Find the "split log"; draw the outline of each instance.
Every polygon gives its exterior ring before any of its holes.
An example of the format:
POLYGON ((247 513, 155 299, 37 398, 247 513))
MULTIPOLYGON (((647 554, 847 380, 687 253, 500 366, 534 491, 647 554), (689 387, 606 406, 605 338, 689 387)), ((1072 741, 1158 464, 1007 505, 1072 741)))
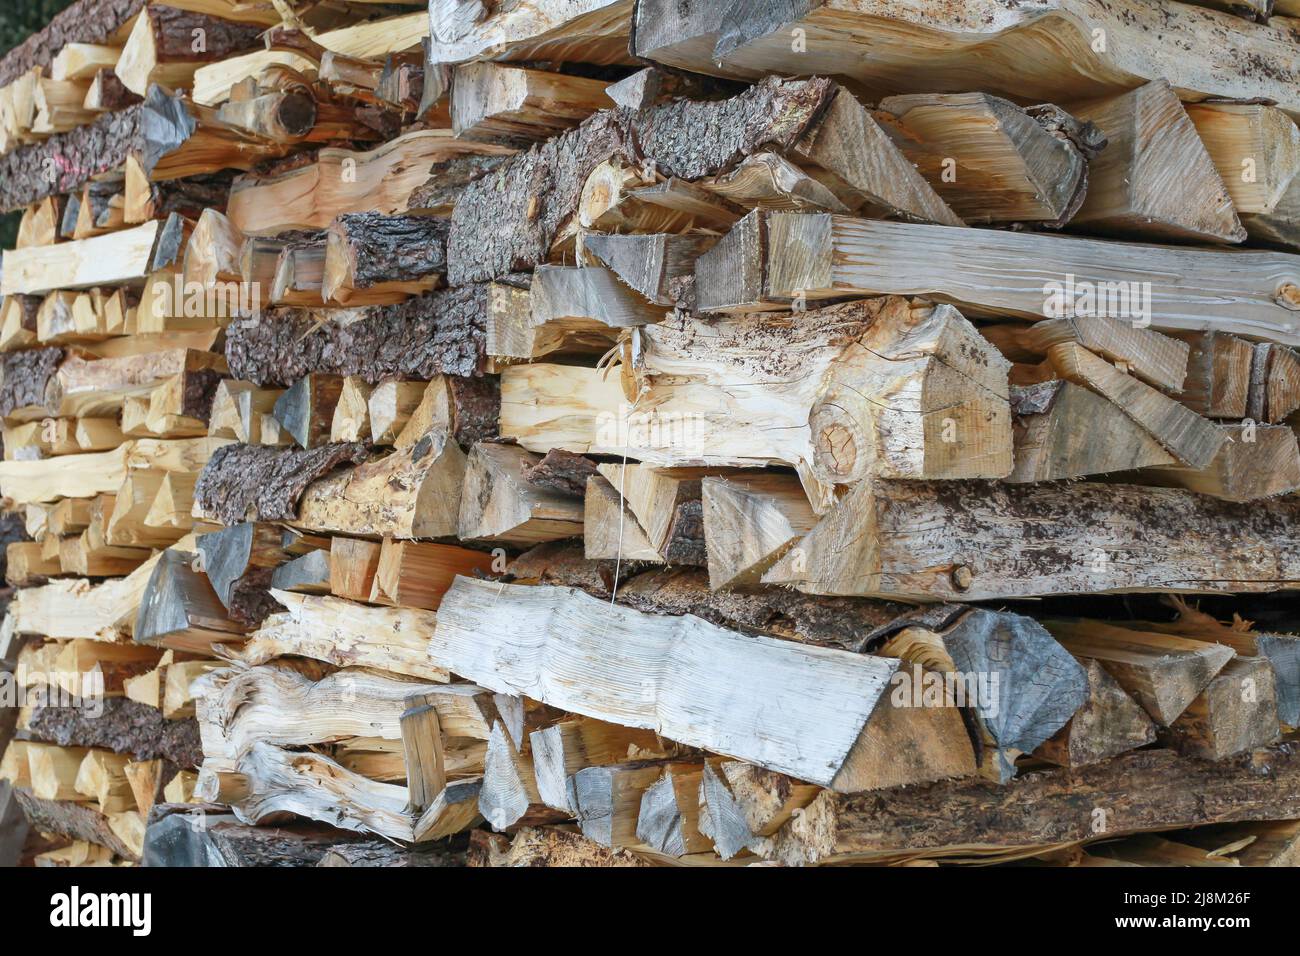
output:
POLYGON ((529 467, 523 473, 524 480, 531 486, 564 494, 574 497, 583 497, 586 493, 588 479, 597 475, 597 465, 589 459, 553 448, 537 464, 529 467))
POLYGON ((75 289, 140 282, 151 273, 174 261, 179 245, 183 248, 183 221, 178 215, 164 221, 156 220, 134 228, 92 238, 49 246, 6 251, 4 255, 3 280, 0 284, 0 293, 6 296, 22 294, 42 294, 61 289, 75 289))
POLYGON ((90 843, 107 848, 117 856, 127 860, 139 860, 139 853, 111 827, 112 818, 87 804, 40 799, 24 789, 15 789, 14 794, 32 829, 90 843))
POLYGON ((1074 343, 1063 343, 1049 348, 1049 358, 1053 367, 1062 378, 1088 388, 1111 401, 1145 430, 1180 463, 1194 469, 1203 469, 1210 465, 1226 440, 1226 433, 1216 425, 1155 389, 1124 373, 1086 349, 1074 343))
POLYGON ((1300 755, 1292 745, 1284 744, 1216 762, 1181 757, 1171 750, 1142 750, 1079 769, 1029 773, 1004 786, 988 781, 955 781, 895 790, 884 800, 877 794, 847 796, 824 792, 764 848, 764 855, 787 865, 879 861, 913 858, 974 857, 1052 847, 1133 833, 1235 821, 1290 819, 1300 810, 1289 782, 1300 770, 1300 755))
POLYGON ((271 580, 271 587, 278 590, 309 594, 329 594, 331 587, 331 571, 330 552, 325 550, 313 550, 281 565, 274 570, 271 580))
POLYGON ((450 101, 452 128, 458 137, 479 141, 518 145, 545 140, 576 125, 593 113, 611 106, 611 100, 605 94, 606 83, 595 79, 478 61, 454 68, 450 101))
POLYGON ((542 265, 535 271, 530 289, 526 292, 499 283, 492 286, 502 306, 490 312, 486 338, 486 352, 494 358, 521 360, 537 359, 555 352, 601 356, 611 349, 622 329, 660 322, 665 315, 627 287, 609 269, 593 266, 576 268, 542 265))
POLYGON ((281 536, 279 528, 271 524, 241 523, 219 531, 198 536, 197 545, 202 570, 233 620, 248 627, 255 627, 269 614, 279 609, 267 593, 273 571, 287 557, 280 546, 281 536))
POLYGON ((1081 658, 1096 659, 1143 707, 1157 724, 1163 727, 1170 726, 1206 688, 1210 682, 1235 655, 1227 646, 1109 625, 1095 621, 1049 621, 1044 624, 1069 652, 1081 658))
POLYGON ((1160 331, 1213 329, 1284 344, 1300 344, 1300 334, 1289 328, 1300 292, 1300 259, 1283 253, 1184 249, 1008 231, 963 231, 921 224, 881 222, 834 216, 756 212, 743 220, 721 242, 697 261, 696 280, 701 311, 739 311, 847 296, 920 294, 957 305, 969 314, 1035 319, 1084 313, 1139 320, 1160 331), (1021 266, 1026 261, 1036 262, 1033 278, 1025 275, 1021 266), (1153 275, 1172 277, 1145 287, 1153 275))
POLYGON ((694 72, 748 79, 770 73, 847 76, 867 88, 895 92, 960 92, 969 89, 972 74, 987 92, 1035 102, 1070 102, 1117 93, 1163 76, 1189 99, 1269 97, 1288 110, 1300 110, 1294 67, 1281 68, 1261 77, 1237 56, 1247 50, 1268 62, 1289 63, 1290 39, 1283 29, 1259 25, 1246 32, 1239 19, 1228 14, 1189 8, 1155 9, 1133 0, 1102 6, 1083 0, 1054 0, 1041 10, 1008 9, 991 0, 940 10, 881 4, 802 3, 782 6, 687 5, 677 0, 644 0, 636 6, 633 53, 651 61, 694 72), (1080 65, 1076 71, 1059 70, 1063 59, 1080 65), (805 37, 804 43, 792 43, 791 30, 805 37), (1098 30, 1107 40, 1098 50, 1098 30))
POLYGON ((962 734, 946 717, 950 709, 912 710, 901 721, 894 707, 875 707, 896 664, 884 660, 738 634, 693 618, 653 617, 600 601, 573 589, 491 584, 460 578, 444 598, 430 646, 430 658, 468 679, 483 678, 503 692, 546 689, 542 702, 581 715, 659 731, 684 744, 749 757, 762 764, 816 783, 851 790, 879 786, 883 778, 921 780, 969 772, 974 760, 926 760, 932 755, 919 756, 914 767, 883 767, 873 754, 908 736, 939 738, 945 730, 962 734), (778 725, 756 736, 754 729, 776 713, 766 695, 743 695, 753 705, 741 713, 732 694, 727 707, 718 710, 698 695, 698 687, 726 688, 744 671, 748 681, 792 691, 801 681, 812 680, 820 689, 799 698, 824 703, 826 708, 802 708, 796 717, 784 711, 778 725), (541 676, 558 658, 519 657, 504 669, 500 662, 505 648, 520 649, 526 631, 534 648, 558 609, 564 608, 566 658, 578 653, 588 677, 579 686, 541 676), (598 633, 600 647, 619 646, 619 683, 626 683, 634 649, 653 658, 655 694, 629 698, 598 675, 614 663, 594 646, 578 652, 598 633), (599 615, 600 623, 590 629, 573 623, 582 614, 599 615), (689 670, 695 673, 690 694, 683 696, 679 682, 689 670), (877 737, 876 728, 887 721, 896 733, 877 737), (690 646, 690 660, 677 660, 678 649, 690 646), (591 696, 595 686, 604 686, 613 696, 591 696), (781 742, 797 739, 800 745, 793 749, 781 742), (611 640, 611 626, 623 635, 611 640), (754 669, 771 670, 762 678, 754 669))
POLYGON ((441 431, 431 431, 410 448, 318 480, 301 492, 296 515, 287 516, 296 526, 312 531, 346 535, 409 538, 437 538, 456 534, 462 501, 462 485, 468 486, 466 457, 454 440, 441 431))
POLYGON ((999 764, 991 772, 1004 783, 1015 774, 1014 760, 1021 754, 1030 753, 1064 725, 1087 699, 1087 681, 1083 670, 1043 627, 1028 617, 976 609, 938 626, 911 625, 898 632, 879 650, 882 654, 899 657, 914 664, 910 678, 913 687, 901 682, 895 691, 895 706, 923 706, 925 684, 922 666, 945 676, 944 694, 955 696, 955 703, 970 709, 996 750, 999 764))
POLYGON ((588 234, 583 236, 583 251, 612 271, 629 287, 654 306, 671 307, 675 299, 670 289, 673 283, 693 274, 696 260, 717 242, 717 237, 705 235, 614 235, 588 234))
POLYGON ((1015 467, 1006 480, 1013 483, 1038 482, 1175 464, 1175 459, 1163 449, 1153 436, 1122 411, 1114 402, 1071 382, 1054 380, 1023 389, 1013 387, 1011 402, 1015 416, 1015 467))
POLYGON ((367 400, 367 416, 370 425, 368 437, 374 445, 392 445, 405 428, 413 415, 423 402, 430 383, 417 381, 387 381, 374 388, 367 400))
POLYGON ((555 827, 526 828, 520 830, 510 838, 480 830, 473 832, 469 865, 483 867, 647 867, 655 864, 626 849, 610 849, 575 832, 555 827))
POLYGON ((297 381, 277 399, 271 414, 301 449, 313 449, 329 444, 334 412, 343 387, 343 378, 325 373, 310 373, 297 381))
POLYGON ((701 484, 704 533, 707 549, 710 587, 716 590, 757 584, 765 572, 792 546, 815 526, 816 518, 797 479, 791 475, 755 473, 723 477, 705 477, 701 484))
POLYGON ((971 224, 1033 222, 1055 227, 1069 222, 1089 191, 1089 161, 1106 143, 1101 134, 1078 123, 1068 124, 1058 111, 1038 109, 1028 112, 1001 98, 982 93, 926 94, 888 97, 880 102, 877 118, 909 161, 915 164, 935 190, 961 218, 971 224))
POLYGON ((213 644, 242 641, 246 629, 228 617, 226 610, 203 573, 192 567, 193 555, 168 548, 162 553, 150 576, 142 597, 133 629, 133 637, 138 643, 207 654, 213 644))
POLYGON ((1270 343, 1255 343, 1247 399, 1247 417, 1256 422, 1276 423, 1286 420, 1300 405, 1300 355, 1293 349, 1270 343))
POLYGON ((368 308, 348 322, 316 321, 309 315, 292 310, 267 312, 260 320, 234 322, 227 331, 226 356, 233 377, 262 386, 286 387, 311 372, 360 376, 371 386, 390 378, 430 381, 438 375, 477 376, 486 370, 485 333, 495 306, 492 285, 482 284, 436 292, 395 305, 368 308))
POLYGON ((1280 109, 1255 102, 1189 104, 1187 111, 1223 180, 1246 230, 1257 241, 1294 250, 1300 249, 1300 127, 1280 109))
POLYGON ((1243 339, 1210 329, 1206 331, 1175 333, 1179 338, 1188 343, 1190 350, 1186 379, 1178 396, 1180 402, 1199 414, 1212 418, 1242 418, 1246 416, 1254 347, 1243 339))
POLYGON ((1094 657, 1083 662, 1088 684, 1086 700, 1063 727, 1034 751, 1034 755, 1064 767, 1074 768, 1101 762, 1117 755, 1155 742, 1156 728, 1150 717, 1094 657))
POLYGON ((49 23, 7 52, 0 62, 0 86, 7 86, 22 74, 30 72, 34 68, 51 66, 64 47, 71 44, 107 44, 128 27, 142 6, 142 0, 80 0, 69 5, 54 16, 49 23))
POLYGON ((261 664, 280 656, 298 656, 321 660, 343 667, 370 667, 443 683, 448 679, 448 672, 429 660, 425 641, 435 625, 435 616, 430 612, 412 609, 367 607, 336 598, 301 595, 276 590, 271 594, 286 610, 267 619, 261 628, 251 633, 241 649, 227 656, 250 665, 261 664))
POLYGON ((447 223, 437 218, 399 215, 385 216, 368 213, 351 213, 339 217, 329 226, 322 289, 323 299, 347 304, 356 292, 364 290, 373 295, 385 292, 420 294, 434 287, 446 270, 445 248, 447 223))
MULTIPOLYGON (((701 481, 706 477, 730 474, 728 470, 691 468, 657 469, 639 465, 599 465, 599 470, 626 505, 643 533, 650 548, 660 561, 672 564, 704 566, 707 562, 705 548, 701 481)), ((596 531, 597 536, 608 535, 608 529, 596 531)))
POLYGON ((724 861, 745 851, 759 848, 793 816, 804 808, 821 792, 819 788, 800 783, 784 775, 738 761, 722 761, 716 767, 706 763, 701 779, 699 794, 699 817, 701 831, 713 840, 715 850, 724 861))
POLYGON ((1229 193, 1179 99, 1166 80, 1158 79, 1126 94, 1072 109, 1077 118, 1097 124, 1108 140, 1108 147, 1090 164, 1088 197, 1071 224, 1087 231, 1115 234, 1123 238, 1142 237, 1157 241, 1243 242, 1246 236, 1229 193))
POLYGON ((143 865, 153 867, 301 867, 322 865, 329 854, 343 849, 340 831, 327 825, 297 822, 292 825, 280 824, 274 827, 256 827, 243 824, 232 814, 215 812, 216 808, 160 804, 150 814, 142 858, 143 865))
POLYGON ((1291 541, 1277 530, 1291 521, 1293 504, 1286 498, 1238 505, 1180 490, 1103 484, 1015 485, 895 482, 870 478, 860 483, 793 549, 764 576, 764 583, 792 584, 809 593, 873 596, 922 600, 981 600, 1028 596, 1158 590, 1211 593, 1265 592, 1287 588, 1300 575, 1291 541), (1241 544, 1229 554, 1205 546, 1204 542, 1231 539, 1241 544))
POLYGON ((388 216, 405 210, 411 193, 424 183, 429 164, 462 155, 507 155, 513 151, 506 147, 456 140, 449 129, 413 131, 365 153, 330 147, 320 151, 312 164, 291 163, 286 172, 236 178, 231 190, 227 212, 233 224, 247 235, 271 235, 293 229, 327 229, 338 216, 362 209, 388 216))
POLYGON ((337 536, 332 539, 330 550, 330 592, 339 597, 363 601, 368 600, 372 594, 375 574, 378 566, 381 545, 376 542, 337 536))
POLYGON ((698 795, 706 764, 673 764, 667 766, 661 777, 643 793, 635 830, 637 838, 653 851, 675 857, 710 851, 713 845, 711 839, 700 830, 700 809, 698 795))
POLYGON ((545 805, 540 796, 532 759, 525 740, 517 748, 502 724, 494 723, 485 759, 482 786, 479 795, 479 811, 492 828, 500 832, 520 827, 564 820, 570 815, 567 811, 558 811, 545 805))
POLYGON ((480 4, 465 4, 455 0, 437 0, 430 4, 429 16, 432 27, 429 56, 433 63, 459 63, 482 59, 502 59, 510 61, 569 61, 604 65, 632 63, 628 48, 632 6, 627 0, 579 0, 575 3, 543 0, 526 8, 515 7, 489 11, 480 4))
POLYGON ((530 733, 531 758, 539 798, 546 806, 573 815, 578 813, 573 777, 583 768, 621 763, 631 760, 656 760, 677 756, 676 746, 666 742, 651 730, 624 727, 586 718, 570 718, 530 733))
POLYGON ((194 491, 196 516, 202 515, 232 526, 247 520, 260 521, 291 520, 296 517, 299 500, 312 483, 344 464, 361 461, 365 454, 364 446, 354 444, 329 445, 309 450, 280 450, 262 445, 230 444, 216 450, 204 468, 194 491))
POLYGON ((697 464, 748 466, 782 463, 798 468, 816 511, 826 509, 830 485, 853 482, 870 473, 915 478, 1002 477, 1011 471, 1012 457, 1006 363, 955 309, 893 298, 837 304, 808 314, 729 316, 710 323, 693 317, 642 329, 630 393, 642 395, 636 406, 624 400, 618 384, 588 370, 539 365, 508 367, 502 375, 502 434, 538 452, 558 448, 580 453, 627 454, 647 464, 670 466, 697 464), (574 386, 574 378, 586 381, 585 391, 574 386), (547 381, 554 369, 560 381, 547 381))
POLYGON ((1300 489, 1300 450, 1294 430, 1288 426, 1220 425, 1227 439, 1210 465, 1201 470, 1170 464, 1144 468, 1137 481, 1149 479, 1161 484, 1178 487, 1230 501, 1246 502, 1287 494, 1300 489))
POLYGON ((658 762, 633 762, 584 768, 575 774, 572 783, 577 820, 584 837, 604 847, 613 848, 640 847, 642 843, 637 834, 638 817, 643 796, 659 778, 666 765, 658 762))
POLYGON ((661 564, 664 558, 651 543, 647 534, 618 490, 605 477, 594 475, 587 481, 583 511, 583 554, 588 559, 625 560, 661 564))
POLYGON ((457 575, 488 574, 498 570, 497 560, 493 555, 454 546, 386 538, 382 544, 374 578, 373 590, 367 599, 374 603, 390 603, 394 605, 436 610, 443 596, 457 575))
MULTIPOLYGON (((219 668, 200 678, 197 688, 197 720, 203 744, 204 768, 216 771, 234 770, 242 756, 257 742, 280 746, 300 746, 329 743, 358 735, 396 741, 402 740, 401 720, 409 695, 442 691, 438 686, 414 683, 375 671, 345 669, 314 679, 287 662, 248 668, 219 668)), ((468 697, 480 689, 461 690, 458 684, 457 693, 468 697)))
POLYGON ((376 840, 331 846, 316 865, 320 867, 380 867, 391 868, 462 867, 466 865, 466 853, 464 849, 434 847, 419 847, 407 848, 393 845, 384 840, 376 840))
POLYGON ((787 82, 772 78, 731 99, 718 102, 676 101, 639 112, 607 111, 597 114, 578 127, 500 165, 466 187, 454 210, 448 247, 449 281, 454 285, 493 279, 546 262, 561 227, 575 214, 589 173, 613 156, 636 168, 652 162, 663 176, 694 180, 730 170, 748 154, 763 149, 790 152, 825 170, 836 191, 854 209, 869 206, 929 222, 960 223, 857 102, 826 80, 787 82), (547 189, 539 195, 532 184, 540 169, 548 171, 547 189))
POLYGON ((1238 753, 1262 748, 1276 741, 1280 732, 1273 670, 1265 658, 1236 657, 1223 667, 1204 689, 1169 727, 1169 737, 1175 749, 1186 755, 1212 760, 1220 760, 1238 753))
POLYGON ((152 83, 171 88, 191 86, 195 72, 202 63, 223 60, 234 54, 255 48, 261 31, 257 26, 232 22, 159 4, 148 3, 137 19, 114 70, 126 88, 143 97, 152 83))
POLYGON ((526 547, 542 542, 582 535, 582 504, 567 496, 528 485, 523 476, 524 469, 537 464, 542 459, 516 446, 479 443, 471 451, 465 468, 463 489, 459 497, 460 510, 455 535, 463 539, 526 547))
POLYGON ((369 400, 372 388, 358 376, 348 376, 343 379, 343 383, 331 422, 329 439, 331 443, 346 442, 367 442, 370 438, 369 400))

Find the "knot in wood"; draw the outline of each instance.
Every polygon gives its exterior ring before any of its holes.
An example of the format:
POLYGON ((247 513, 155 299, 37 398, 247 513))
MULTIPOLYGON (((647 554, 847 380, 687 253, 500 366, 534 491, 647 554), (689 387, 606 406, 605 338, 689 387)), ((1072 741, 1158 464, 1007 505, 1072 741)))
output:
POLYGON ((962 564, 958 564, 953 567, 950 573, 951 582, 956 589, 960 591, 966 591, 973 585, 973 572, 969 566, 962 564))

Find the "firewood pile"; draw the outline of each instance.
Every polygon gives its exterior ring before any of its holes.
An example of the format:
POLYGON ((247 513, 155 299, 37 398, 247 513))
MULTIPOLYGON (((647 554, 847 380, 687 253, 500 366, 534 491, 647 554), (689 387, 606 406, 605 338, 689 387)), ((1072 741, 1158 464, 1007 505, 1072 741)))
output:
POLYGON ((0 634, 0 862, 43 865, 534 866, 949 864, 1272 866, 1300 864, 1300 542, 1300 2, 1061 0, 1038 2, 535 0, 527 3, 208 0, 81 0, 0 62, 0 207, 24 213, 0 275, 0 400, 7 608, 0 634))

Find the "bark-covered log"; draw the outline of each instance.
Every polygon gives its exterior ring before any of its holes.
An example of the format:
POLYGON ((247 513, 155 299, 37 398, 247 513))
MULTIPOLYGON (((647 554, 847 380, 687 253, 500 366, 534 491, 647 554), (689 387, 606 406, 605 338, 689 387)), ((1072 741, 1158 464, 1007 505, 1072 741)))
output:
POLYGON ((0 62, 0 87, 9 85, 20 76, 37 67, 47 67, 67 43, 105 44, 138 13, 144 4, 144 0, 79 0, 56 15, 48 25, 8 52, 0 62))
POLYGON ((1117 837, 1131 833, 1237 821, 1294 819, 1300 812, 1300 748, 1292 742, 1221 761, 1207 761, 1182 757, 1168 749, 1136 751, 1092 766, 1027 774, 1004 786, 985 780, 952 781, 851 796, 824 792, 778 833, 763 854, 788 864, 925 856, 972 855, 1117 837))
POLYGON ((449 224, 446 220, 433 217, 400 215, 386 216, 375 213, 351 213, 339 217, 331 226, 328 234, 323 294, 326 300, 336 299, 339 291, 345 289, 369 289, 385 283, 409 283, 444 274, 446 269, 446 240, 449 224))
POLYGON ((129 154, 142 140, 142 117, 144 108, 142 104, 120 112, 103 115, 90 124, 51 137, 43 142, 22 147, 0 157, 0 208, 11 210, 46 197, 73 191, 92 177, 124 165, 129 154))
POLYGON ((319 865, 328 853, 347 845, 349 834, 321 824, 302 822, 272 827, 257 827, 242 823, 234 816, 213 807, 184 804, 159 804, 151 809, 144 847, 143 865, 153 867, 311 867, 319 865))
POLYGON ((454 285, 487 280, 545 263, 560 226, 575 210, 588 175, 600 164, 615 156, 636 167, 650 160, 664 176, 697 179, 729 170, 747 156, 764 148, 786 149, 794 145, 823 112, 837 88, 827 79, 792 82, 770 79, 729 100, 714 103, 680 100, 637 113, 619 109, 597 113, 578 127, 509 160, 465 188, 452 214, 452 229, 448 245, 449 281, 454 285))
POLYGON ((360 376, 372 386, 387 378, 430 380, 440 374, 467 376, 483 375, 486 364, 486 325, 491 296, 489 285, 471 285, 427 294, 397 305, 368 308, 364 317, 345 325, 328 321, 313 330, 316 323, 311 314, 298 310, 268 311, 258 320, 236 322, 227 330, 226 355, 233 377, 262 386, 286 387, 310 372, 360 376))
POLYGON ((192 718, 177 720, 165 720, 161 711, 125 697, 114 697, 103 700, 103 713, 98 717, 91 717, 84 707, 39 707, 32 714, 27 730, 31 738, 63 746, 103 748, 130 755, 137 760, 165 759, 183 768, 196 768, 201 764, 203 755, 196 721, 192 718))
POLYGON ((449 215, 466 186, 478 179, 504 162, 507 157, 495 155, 464 155, 432 165, 428 180, 408 197, 407 210, 440 215, 449 215))
POLYGON ((498 438, 501 400, 499 378, 495 376, 473 377, 450 376, 446 379, 450 393, 453 436, 461 446, 467 448, 478 442, 498 438))
POLYGON ((707 572, 701 569, 644 570, 644 566, 623 561, 620 577, 615 578, 615 561, 585 560, 581 544, 557 542, 538 546, 512 562, 507 571, 513 579, 580 588, 599 597, 608 597, 617 580, 617 602, 647 613, 690 614, 722 627, 861 652, 868 649, 868 641, 909 610, 909 606, 885 601, 849 598, 815 598, 787 589, 775 588, 752 592, 710 591, 707 572))
POLYGON ((268 521, 289 520, 296 517, 298 500, 309 485, 342 465, 360 463, 366 456, 365 446, 357 443, 339 443, 308 450, 285 449, 269 446, 238 444, 226 445, 216 451, 205 467, 195 487, 194 503, 203 513, 216 516, 225 524, 232 525, 248 520, 268 521))
POLYGON ((0 867, 17 867, 22 856, 28 833, 28 824, 11 785, 8 781, 0 781, 0 867))
POLYGON ((104 846, 123 859, 136 860, 137 856, 110 828, 109 819, 91 804, 40 799, 23 789, 17 789, 15 795, 32 829, 55 834, 104 846))
MULTIPOLYGON (((23 517, 19 512, 5 512, 0 514, 0 579, 4 579, 7 572, 7 546, 11 543, 30 540, 23 517)), ((11 595, 0 593, 0 608, 7 607, 11 595)), ((4 449, 0 444, 0 455, 4 449)))
POLYGON ((53 381, 64 355, 64 349, 56 347, 5 353, 0 359, 0 417, 7 417, 17 409, 29 406, 45 406, 47 399, 47 390, 53 381))
POLYGON ((525 482, 532 486, 579 498, 584 498, 588 479, 598 474, 596 464, 584 456, 553 448, 538 463, 524 468, 522 475, 525 482))
POLYGON ((465 840, 453 840, 444 845, 406 847, 375 839, 340 844, 329 849, 317 865, 323 867, 463 867, 466 862, 465 840))

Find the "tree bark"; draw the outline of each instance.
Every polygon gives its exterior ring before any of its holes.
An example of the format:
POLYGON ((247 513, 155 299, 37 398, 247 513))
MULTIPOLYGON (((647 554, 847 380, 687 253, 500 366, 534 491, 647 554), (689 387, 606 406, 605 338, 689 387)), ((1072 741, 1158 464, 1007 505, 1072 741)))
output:
POLYGON ((365 446, 355 443, 328 445, 311 450, 283 449, 271 446, 236 444, 226 445, 216 451, 205 467, 195 487, 194 503, 206 514, 215 516, 228 526, 248 520, 290 520, 296 517, 298 501, 308 485, 344 464, 356 464, 365 459, 365 446))
POLYGON ((49 66, 63 47, 70 43, 105 44, 141 10, 145 0, 80 0, 55 16, 48 25, 6 54, 0 62, 0 87, 6 86, 34 68, 49 66))
POLYGON ((109 849, 116 855, 127 860, 138 860, 137 856, 110 828, 108 818, 90 804, 39 799, 24 789, 16 789, 14 793, 32 829, 68 837, 73 840, 83 840, 109 849))
POLYGON ((241 823, 233 815, 214 812, 214 807, 198 807, 188 804, 159 804, 150 813, 142 863, 152 867, 310 867, 319 865, 328 853, 343 850, 350 834, 321 824, 297 822, 287 826, 256 827, 241 823))
POLYGON ((259 320, 234 322, 228 329, 226 355, 233 377, 262 386, 286 387, 311 372, 359 376, 372 386, 387 378, 430 380, 437 375, 481 376, 486 368, 486 326, 491 294, 487 285, 472 285, 435 292, 397 305, 368 308, 364 317, 345 326, 329 321, 313 331, 315 322, 311 314, 300 310, 271 310, 259 320))
POLYGON ((367 289, 383 283, 409 282, 446 273, 446 240, 449 224, 445 219, 424 216, 384 215, 363 212, 341 215, 330 227, 327 242, 327 255, 324 294, 326 299, 333 299, 338 288, 367 289))
POLYGON ((203 754, 195 719, 166 720, 161 711, 125 697, 114 697, 103 700, 104 713, 97 718, 90 717, 82 707, 39 707, 32 715, 27 730, 32 738, 66 747, 98 747, 130 755, 137 760, 167 759, 181 768, 196 768, 201 764, 203 754))
POLYGON ((64 349, 55 347, 5 353, 0 360, 0 417, 7 417, 18 409, 30 406, 44 407, 46 403, 49 387, 54 381, 59 367, 64 357, 64 349))

